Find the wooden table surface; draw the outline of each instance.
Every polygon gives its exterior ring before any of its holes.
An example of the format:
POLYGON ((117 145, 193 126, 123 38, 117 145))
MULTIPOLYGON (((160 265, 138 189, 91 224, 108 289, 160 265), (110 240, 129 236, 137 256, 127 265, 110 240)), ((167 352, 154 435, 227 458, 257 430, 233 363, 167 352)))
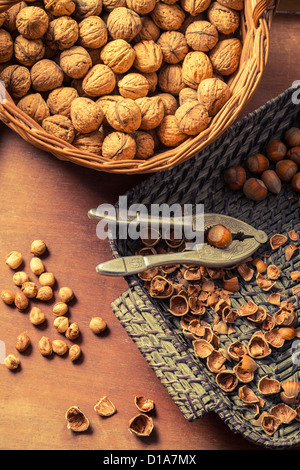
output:
MULTIPOLYGON (((29 273, 30 246, 33 239, 44 239, 50 250, 44 261, 47 270, 53 272, 57 278, 56 295, 59 287, 64 285, 72 287, 77 297, 70 307, 70 320, 78 322, 81 330, 80 344, 84 353, 79 363, 71 363, 68 357, 60 357, 54 354, 49 360, 38 352, 37 343, 44 334, 52 339, 61 337, 53 327, 52 303, 44 306, 47 322, 38 328, 29 323, 29 314, 2 304, 0 314, 0 339, 5 345, 7 353, 15 353, 15 338, 22 331, 27 330, 32 342, 30 350, 20 355, 21 367, 14 373, 0 363, 0 416, 0 449, 45 449, 158 450, 253 450, 259 448, 242 437, 231 432, 216 414, 211 413, 191 423, 186 420, 111 310, 110 305, 127 287, 126 280, 100 277, 95 271, 96 264, 111 257, 108 241, 97 239, 95 222, 87 219, 88 210, 104 202, 115 203, 120 195, 149 176, 119 176, 100 173, 60 161, 54 157, 29 145, 1 123, 0 128, 0 219, 1 234, 0 247, 0 289, 16 289, 12 281, 12 271, 4 262, 5 255, 12 250, 21 251, 24 257, 24 269, 29 273), (133 401, 136 395, 144 395, 154 400, 157 407, 153 416, 155 429, 149 438, 139 439, 128 431, 128 420, 138 413, 133 401), (66 428, 65 412, 72 405, 78 405, 90 419, 89 432, 74 434, 66 428), (108 395, 119 410, 114 416, 105 419, 98 416, 93 409, 95 403, 102 395, 108 395), (97 337, 89 329, 89 321, 92 316, 101 316, 107 321, 108 331, 97 337)), ((298 16, 277 14, 273 22, 269 60, 262 81, 244 112, 250 112, 289 87, 295 80, 300 79, 300 44, 298 16)))

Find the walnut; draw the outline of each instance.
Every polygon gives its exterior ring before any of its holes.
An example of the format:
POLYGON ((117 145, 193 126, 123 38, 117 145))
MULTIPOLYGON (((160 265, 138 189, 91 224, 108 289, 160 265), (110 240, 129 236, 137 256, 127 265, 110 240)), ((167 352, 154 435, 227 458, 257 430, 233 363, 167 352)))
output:
POLYGON ((57 18, 50 22, 48 29, 45 36, 45 40, 55 45, 59 50, 63 50, 68 49, 74 45, 78 38, 79 30, 77 22, 72 18, 68 16, 64 16, 57 18))
POLYGON ((143 73, 144 76, 148 81, 150 87, 149 92, 153 93, 154 92, 155 92, 158 81, 158 76, 156 72, 152 72, 148 73, 143 73))
POLYGON ((73 0, 44 0, 45 9, 54 16, 56 17, 65 16, 70 16, 75 10, 75 4, 73 0))
POLYGON ((244 0, 218 0, 218 2, 222 5, 235 10, 243 10, 244 6, 244 0))
POLYGON ((209 116, 214 116, 224 105, 229 99, 231 95, 230 87, 223 81, 217 78, 210 78, 202 81, 199 85, 197 93, 198 95, 198 101, 207 109, 209 116))
POLYGON ((33 65, 31 69, 31 74, 32 88, 37 91, 42 92, 49 91, 61 86, 63 81, 64 75, 62 70, 58 64, 51 60, 47 59, 42 59, 33 65))
POLYGON ((45 118, 42 123, 42 126, 46 132, 59 138, 67 142, 72 143, 75 137, 75 130, 70 119, 65 116, 59 115, 56 115, 45 118))
POLYGON ((212 49, 209 55, 213 68, 215 72, 221 75, 227 76, 233 74, 239 66, 239 62, 242 49, 242 45, 240 40, 236 38, 226 39, 218 42, 216 46, 212 49))
POLYGON ((204 21, 205 19, 205 17, 203 13, 196 14, 198 15, 193 16, 189 14, 186 17, 182 25, 179 30, 181 32, 186 35, 186 31, 189 25, 196 21, 204 21))
POLYGON ((72 101, 71 108, 71 120, 74 127, 77 132, 84 133, 88 133, 92 132, 96 130, 100 127, 103 117, 103 113, 101 109, 96 102, 88 98, 82 97, 78 97, 72 101))
POLYGON ((31 40, 27 39, 21 35, 16 37, 14 44, 14 49, 15 57, 22 65, 30 67, 35 63, 43 58, 45 53, 45 47, 42 39, 37 39, 31 40))
POLYGON ((157 71, 160 67, 162 63, 163 57, 162 51, 159 45, 154 42, 155 41, 149 40, 151 41, 143 41, 134 45, 135 57, 133 65, 138 71, 142 72, 149 73, 157 71))
POLYGON ((141 122, 140 129, 145 130, 153 129, 157 127, 161 122, 164 117, 164 107, 163 102, 160 97, 156 96, 148 97, 138 98, 135 102, 140 108, 142 118, 141 122))
POLYGON ((31 81, 30 74, 29 70, 25 67, 21 65, 10 65, 3 70, 0 75, 0 80, 4 82, 5 87, 8 93, 14 98, 21 98, 27 94, 31 86, 31 81))
POLYGON ((160 88, 163 92, 170 93, 174 95, 178 95, 181 90, 185 87, 185 83, 183 82, 182 73, 182 68, 181 64, 168 64, 162 68, 159 72, 158 79, 158 83, 160 88))
POLYGON ((0 63, 4 63, 9 61, 12 58, 14 49, 14 45, 13 40, 9 32, 3 29, 0 29, 0 63))
POLYGON ((129 43, 122 39, 116 39, 106 44, 103 48, 100 56, 102 61, 108 66, 116 73, 123 73, 129 70, 132 66, 136 55, 134 50, 129 43))
POLYGON ((207 110, 197 101, 190 101, 186 102, 177 109, 175 113, 175 119, 178 126, 181 131, 186 134, 191 135, 195 135, 201 132, 206 129, 209 123, 210 119, 207 110))
POLYGON ((207 52, 215 46, 218 41, 219 37, 217 28, 211 23, 207 21, 195 21, 187 27, 186 34, 186 39, 189 46, 194 50, 198 51, 207 52))
POLYGON ((106 95, 101 97, 96 101, 97 103, 100 107, 103 112, 103 119, 102 124, 105 126, 109 126, 106 116, 109 110, 109 107, 118 101, 122 101, 124 99, 122 96, 118 95, 106 95))
POLYGON ((48 28, 49 23, 49 19, 47 13, 41 8, 33 6, 29 6, 22 9, 18 14, 16 20, 16 25, 17 29, 21 35, 28 39, 37 39, 42 37, 46 32, 48 28))
POLYGON ((176 122, 174 115, 166 115, 157 130, 157 134, 159 139, 162 144, 168 147, 172 147, 178 145, 184 141, 188 136, 181 131, 180 130, 176 122))
POLYGON ((118 83, 119 92, 124 98, 128 98, 135 99, 147 96, 149 91, 150 87, 149 83, 147 79, 144 75, 137 73, 129 73, 122 78, 118 83))
POLYGON ((213 68, 210 60, 208 56, 204 53, 200 51, 194 51, 187 54, 183 62, 182 67, 182 78, 185 84, 191 87, 196 89, 201 81, 207 78, 211 78, 213 73, 213 68))
POLYGON ((103 142, 102 147, 102 155, 104 158, 108 158, 112 160, 131 160, 135 157, 136 151, 136 143, 134 139, 129 135, 125 133, 121 132, 112 132, 106 136, 103 142))
POLYGON ((119 7, 126 7, 126 0, 102 0, 103 6, 104 9, 108 12, 110 12, 115 9, 119 7))
POLYGON ((129 42, 140 32, 142 25, 140 16, 135 12, 127 8, 123 7, 118 7, 111 12, 108 17, 107 23, 107 27, 109 32, 113 39, 123 39, 129 42))
POLYGON ((227 35, 235 32, 239 26, 240 20, 239 12, 226 7, 216 1, 210 4, 207 14, 209 20, 217 29, 221 33, 227 35))
POLYGON ((167 31, 163 32, 157 42, 157 43, 161 48, 163 54, 163 58, 165 62, 172 64, 176 64, 183 60, 186 55, 189 51, 188 45, 185 36, 181 33, 177 31, 167 31))
POLYGON ((100 17, 95 16, 91 16, 86 18, 79 23, 79 31, 78 44, 85 48, 96 49, 101 47, 106 44, 108 39, 108 35, 107 28, 104 22, 100 17))
POLYGON ((193 101, 197 100, 197 90, 189 87, 184 87, 179 93, 179 104, 180 106, 186 102, 191 100, 193 101))
POLYGON ((173 95, 169 93, 159 93, 158 95, 161 99, 163 103, 164 107, 164 115, 175 114, 176 108, 177 110, 178 104, 176 99, 173 95))
POLYGON ((126 0, 127 7, 132 10, 141 15, 144 15, 150 13, 154 8, 156 4, 156 0, 126 0))
POLYGON ((72 87, 59 87, 50 92, 47 100, 47 104, 52 115, 58 114, 70 117, 71 113, 71 104, 74 99, 78 98, 78 93, 76 89, 72 87))
POLYGON ((100 155, 101 153, 102 145, 104 138, 103 132, 97 130, 90 133, 84 134, 77 134, 75 138, 72 143, 76 148, 86 152, 95 154, 100 155))
POLYGON ((206 10, 209 6, 211 2, 211 0, 181 0, 181 6, 182 8, 193 16, 195 16, 200 13, 201 13, 206 10))
POLYGON ((102 0, 74 0, 76 6, 75 8, 74 17, 78 20, 80 21, 90 16, 97 16, 101 13, 102 9, 102 0))
POLYGON ((92 67, 84 78, 82 83, 82 87, 85 93, 90 96, 95 97, 108 94, 112 92, 115 87, 116 83, 116 78, 114 72, 107 66, 103 64, 97 64, 92 67))
POLYGON ((6 11, 2 12, 0 14, 0 27, 3 25, 7 17, 7 15, 6 11))
POLYGON ((160 30, 149 16, 143 16, 142 18, 141 16, 142 27, 139 33, 139 34, 136 35, 134 39, 136 42, 140 42, 146 40, 152 40, 155 42, 157 41, 160 35, 160 30))
POLYGON ((147 159, 154 155, 155 142, 151 134, 147 132, 143 131, 136 131, 131 134, 131 135, 134 139, 136 143, 136 159, 146 160, 147 159))
POLYGON ((86 75, 87 71, 92 67, 92 61, 90 56, 88 52, 83 47, 79 46, 74 46, 69 49, 63 51, 60 56, 60 66, 65 74, 69 77, 76 78, 81 78, 86 75))
POLYGON ((12 32, 16 32, 17 30, 16 23, 16 19, 18 14, 23 8, 27 7, 27 4, 23 1, 21 1, 21 2, 14 5, 9 8, 6 12, 6 17, 4 22, 4 26, 7 31, 12 32))
POLYGON ((140 127, 142 119, 141 111, 138 105, 134 100, 127 98, 120 101, 116 101, 110 104, 108 108, 106 113, 106 117, 107 121, 112 128, 119 131, 130 133, 136 130, 140 127))
POLYGON ((34 93, 36 94, 31 94, 27 95, 21 99, 18 103, 18 107, 29 116, 33 119, 40 125, 44 119, 50 116, 49 108, 45 101, 39 93, 34 93))
POLYGON ((153 10, 150 14, 155 24, 160 28, 166 30, 178 30, 181 26, 185 18, 184 12, 180 6, 176 4, 168 5, 164 3, 158 2, 153 10))

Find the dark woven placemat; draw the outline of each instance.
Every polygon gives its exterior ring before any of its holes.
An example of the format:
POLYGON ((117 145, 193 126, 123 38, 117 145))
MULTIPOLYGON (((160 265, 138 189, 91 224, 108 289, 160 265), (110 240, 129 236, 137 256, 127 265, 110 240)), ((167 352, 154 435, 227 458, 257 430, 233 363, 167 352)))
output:
MULTIPOLYGON (((292 100, 294 89, 290 89, 235 124, 219 139, 199 155, 180 166, 157 174, 127 193, 127 203, 160 204, 197 204, 204 203, 205 212, 223 213, 238 218, 263 230, 271 237, 275 233, 287 234, 293 228, 300 234, 300 212, 298 198, 288 184, 284 185, 280 194, 276 196, 271 194, 264 200, 258 203, 245 198, 242 192, 234 192, 224 189, 222 174, 225 168, 232 164, 242 164, 248 155, 255 152, 265 153, 266 144, 273 138, 282 138, 285 130, 300 123, 300 106, 294 104, 292 100)), ((216 385, 215 375, 207 369, 205 362, 196 358, 190 341, 184 337, 178 319, 168 312, 168 303, 151 298, 138 276, 127 277, 129 289, 112 304, 113 311, 163 384, 186 418, 191 421, 210 411, 216 412, 233 431, 262 446, 279 448, 292 446, 300 443, 300 423, 295 420, 288 425, 282 425, 271 437, 245 417, 245 407, 235 392, 225 393, 216 385)), ((263 292, 257 285, 255 278, 250 282, 241 282, 240 291, 230 296, 233 307, 237 307, 251 299, 259 305, 263 305, 271 315, 279 308, 267 302, 270 292, 280 292, 283 300, 287 298, 293 302, 298 317, 299 307, 298 294, 292 295, 291 271, 300 270, 300 259, 298 250, 289 262, 285 261, 284 248, 273 251, 268 244, 260 249, 269 264, 273 263, 281 269, 281 275, 271 291, 263 292)), ((267 375, 280 381, 300 380, 300 365, 292 361, 292 348, 295 341, 285 341, 284 347, 273 350, 271 355, 259 361, 259 368, 251 385, 255 389, 260 378, 267 375)), ((234 322, 235 332, 231 335, 220 335, 221 345, 226 347, 237 339, 247 342, 256 329, 251 322, 243 320, 234 322)), ((135 253, 139 246, 135 240, 111 240, 112 253, 116 257, 135 253)), ((265 408, 268 409, 279 401, 279 396, 267 396, 265 408)), ((207 312, 204 319, 213 321, 213 317, 207 312)))

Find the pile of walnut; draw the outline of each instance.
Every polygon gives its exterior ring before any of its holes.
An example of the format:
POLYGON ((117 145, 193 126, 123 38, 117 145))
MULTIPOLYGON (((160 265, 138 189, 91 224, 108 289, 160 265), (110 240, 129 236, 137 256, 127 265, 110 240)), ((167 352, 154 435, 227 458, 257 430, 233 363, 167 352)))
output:
MULTIPOLYGON (((260 372, 260 381, 255 373, 260 367, 259 361, 272 354, 272 349, 281 348, 285 342, 300 337, 300 328, 297 324, 297 316, 292 302, 275 290, 271 291, 282 274, 278 267, 259 258, 251 258, 230 269, 215 269, 192 265, 169 265, 150 268, 139 275, 152 298, 167 300, 169 313, 179 318, 184 336, 192 342, 195 356, 203 360, 210 371, 215 374, 216 384, 225 392, 237 393, 245 409, 244 416, 255 426, 260 426, 267 434, 272 435, 280 425, 289 423, 294 420, 300 421, 300 383, 292 381, 281 382, 260 372), (240 290, 240 278, 245 282, 255 281, 262 292, 271 292, 268 298, 269 308, 263 304, 257 305, 251 300, 237 308, 233 308, 230 295, 240 290), (236 336, 235 322, 249 322, 255 331, 247 341, 236 336), (275 405, 268 408, 265 398, 275 397, 275 405), (222 336, 229 342, 229 347, 221 344, 222 336), (235 336, 233 340, 229 340, 231 335, 235 336)), ((292 229, 287 235, 275 234, 270 239, 271 250, 284 250, 288 262, 299 247, 299 235, 292 229)), ((159 236, 156 240, 143 239, 143 246, 138 253, 143 255, 160 253, 183 249, 185 240, 165 239, 166 248, 159 236)), ((292 271, 291 281, 300 281, 300 271, 292 271)), ((300 292, 300 283, 292 287, 292 296, 300 292)))
MULTIPOLYGON (((28 274, 21 269, 23 262, 23 257, 20 251, 12 251, 6 255, 5 260, 8 267, 15 271, 13 275, 13 284, 19 288, 17 292, 7 289, 1 291, 1 298, 4 303, 10 306, 14 306, 20 311, 24 312, 29 311, 29 322, 33 325, 37 326, 43 324, 46 320, 46 316, 44 312, 44 307, 31 306, 29 302, 38 300, 45 304, 53 299, 56 279, 53 273, 46 271, 44 263, 40 256, 47 254, 47 247, 43 240, 34 240, 31 245, 31 252, 33 256, 30 261, 30 268, 31 274, 38 278, 31 281, 28 274)), ((58 333, 64 334, 67 339, 73 342, 79 337, 80 333, 78 322, 69 322, 68 314, 70 302, 73 300, 74 296, 73 290, 69 287, 60 287, 58 293, 58 300, 52 307, 52 313, 54 317, 53 326, 58 333)), ((52 340, 47 336, 42 336, 38 343, 38 349, 43 356, 51 356, 53 352, 60 356, 64 356, 68 351, 70 360, 73 362, 79 359, 81 355, 81 347, 77 344, 73 344, 70 348, 65 340, 59 339, 52 340)), ((31 340, 26 330, 18 335, 16 339, 15 347, 18 352, 22 353, 28 349, 31 344, 31 340)), ((90 329, 96 334, 98 334, 105 330, 107 326, 106 322, 100 317, 92 317, 89 324, 90 329)), ((11 370, 18 369, 21 360, 13 354, 9 354, 5 359, 5 365, 11 370)))
POLYGON ((282 183, 288 183, 295 192, 300 194, 300 173, 299 169, 300 161, 300 128, 293 126, 286 131, 281 139, 271 139, 266 146, 264 153, 254 153, 248 156, 245 162, 246 169, 241 165, 234 165, 230 166, 224 170, 224 180, 227 187, 232 190, 242 190, 245 196, 250 199, 256 201, 260 201, 265 199, 269 193, 278 194, 282 191, 282 183), (247 170, 250 175, 247 175, 247 170))
POLYGON ((240 26, 240 12, 243 8, 243 0, 161 0, 39 0, 31 6, 21 2, 0 15, 0 78, 19 108, 40 124, 46 132, 74 145, 78 149, 114 160, 135 159, 144 160, 154 155, 157 150, 178 145, 190 136, 198 134, 209 126, 211 120, 231 97, 231 91, 226 81, 238 68, 242 47, 241 40, 233 36, 240 26))

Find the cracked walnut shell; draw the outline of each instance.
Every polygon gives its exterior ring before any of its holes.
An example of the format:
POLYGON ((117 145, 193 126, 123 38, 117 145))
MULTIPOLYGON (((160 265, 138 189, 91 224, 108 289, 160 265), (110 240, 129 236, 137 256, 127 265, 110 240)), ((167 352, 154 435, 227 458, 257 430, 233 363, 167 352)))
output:
POLYGON ((44 130, 48 133, 53 135, 65 141, 70 143, 74 140, 75 136, 75 130, 70 119, 68 117, 60 115, 54 115, 47 118, 42 122, 42 126, 44 130))
POLYGON ((129 42, 139 33, 142 27, 141 19, 139 15, 135 12, 125 7, 118 7, 111 12, 108 17, 107 23, 107 27, 110 34, 113 39, 123 39, 129 42))
POLYGON ((89 427, 89 421, 88 419, 80 409, 78 406, 71 406, 67 411, 65 415, 65 417, 67 421, 67 428, 70 429, 75 432, 81 432, 86 431, 89 427))
POLYGON ((103 142, 102 147, 102 157, 114 160, 131 160, 135 157, 136 151, 136 144, 134 139, 128 134, 121 132, 112 132, 106 136, 103 142))
POLYGON ((124 98, 123 100, 115 102, 110 105, 106 114, 106 118, 110 126, 115 130, 130 133, 136 130, 141 126, 142 120, 142 116, 140 108, 137 103, 133 100, 128 98, 124 98))
POLYGON ((182 76, 183 82, 187 85, 192 88, 197 89, 200 82, 207 78, 211 78, 213 74, 213 67, 211 62, 208 56, 204 53, 200 51, 194 51, 188 53, 185 58, 182 64, 182 76))
POLYGON ((176 64, 183 60, 189 50, 186 38, 181 32, 177 31, 167 31, 162 33, 157 42, 157 43, 161 48, 163 56, 164 61, 171 64, 176 64))
POLYGON ((114 72, 107 65, 101 64, 97 64, 92 67, 84 78, 82 83, 82 87, 85 93, 89 96, 95 97, 109 94, 114 90, 116 83, 116 78, 114 72))
POLYGON ((46 32, 48 28, 49 22, 49 18, 46 12, 41 8, 34 6, 31 6, 21 9, 16 18, 16 26, 19 33, 23 36, 28 39, 37 39, 42 37, 46 32))
POLYGON ((71 120, 74 127, 77 132, 84 133, 89 133, 97 130, 100 126, 103 118, 103 114, 102 110, 98 104, 92 100, 88 98, 82 97, 78 97, 73 100, 71 106, 71 120))
POLYGON ((53 61, 48 59, 42 59, 33 65, 30 72, 31 76, 32 88, 39 92, 44 92, 52 90, 61 86, 64 78, 63 72, 59 65, 53 61))
POLYGON ((184 133, 190 135, 195 135, 201 132, 206 129, 209 123, 210 119, 208 113, 204 107, 197 101, 188 101, 182 105, 176 110, 175 115, 176 122, 180 130, 184 133))
POLYGON ((134 50, 128 42, 123 39, 117 39, 107 43, 102 49, 100 55, 101 59, 105 65, 109 66, 115 73, 123 73, 128 71, 132 67, 136 55, 134 50))

